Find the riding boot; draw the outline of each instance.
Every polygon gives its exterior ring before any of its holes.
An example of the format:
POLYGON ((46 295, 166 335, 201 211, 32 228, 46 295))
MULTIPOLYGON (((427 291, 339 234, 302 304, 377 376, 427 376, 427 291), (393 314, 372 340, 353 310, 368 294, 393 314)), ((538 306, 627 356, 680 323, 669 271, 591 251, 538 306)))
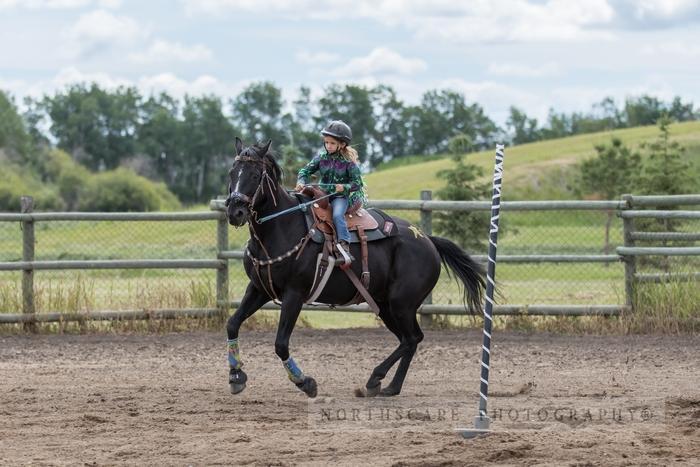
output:
POLYGON ((349 243, 343 239, 336 244, 336 248, 340 251, 341 250, 345 252, 349 258, 350 262, 354 261, 354 258, 350 252, 349 243))

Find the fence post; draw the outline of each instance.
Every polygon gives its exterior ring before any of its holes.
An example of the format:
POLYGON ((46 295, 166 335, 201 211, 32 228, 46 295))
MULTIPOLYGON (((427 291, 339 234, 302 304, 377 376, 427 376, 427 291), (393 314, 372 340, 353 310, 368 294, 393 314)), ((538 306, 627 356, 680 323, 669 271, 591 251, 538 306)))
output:
MULTIPOLYGON (((218 307, 222 318, 227 315, 229 299, 229 260, 224 258, 223 263, 217 270, 216 293, 217 309, 218 307)), ((220 212, 221 215, 217 221, 217 258, 221 259, 220 252, 228 250, 229 245, 228 234, 228 223, 225 213, 220 212)))
MULTIPOLYGON (((636 256, 630 255, 623 258, 625 270, 625 291, 626 305, 634 311, 635 293, 636 256)), ((633 247, 635 243, 632 237, 634 230, 634 222, 633 218, 623 218, 623 239, 625 247, 633 247)), ((622 209, 633 209, 633 200, 631 195, 626 194, 621 197, 625 202, 622 209)))
MULTIPOLYGON (((22 288, 23 304, 22 308, 23 314, 35 314, 33 269, 24 269, 22 275, 22 288)), ((35 241, 34 224, 33 220, 22 221, 23 241, 23 253, 22 258, 24 262, 32 262, 35 258, 35 241)), ((21 213, 29 213, 33 212, 33 198, 30 196, 22 196, 20 199, 21 213)), ((36 332, 36 322, 24 322, 24 330, 32 332, 36 332)))
MULTIPOLYGON (((432 235, 432 210, 422 209, 420 210, 421 230, 427 235, 432 235)), ((428 328, 432 326, 434 320, 432 315, 420 313, 420 325, 423 327, 428 328)), ((430 201, 432 198, 432 190, 421 190, 421 201, 430 201)), ((423 303, 426 304, 432 304, 432 291, 425 299, 423 303)))

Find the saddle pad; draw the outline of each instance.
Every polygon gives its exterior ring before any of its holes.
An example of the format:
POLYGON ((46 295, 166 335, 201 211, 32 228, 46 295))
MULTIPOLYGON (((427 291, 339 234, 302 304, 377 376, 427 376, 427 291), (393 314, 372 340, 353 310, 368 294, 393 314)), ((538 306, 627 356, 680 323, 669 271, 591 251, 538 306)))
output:
MULTIPOLYGON (((378 221, 373 217, 364 209, 362 207, 354 213, 345 215, 345 219, 349 231, 356 230, 361 226, 366 231, 378 228, 378 221)), ((331 208, 324 208, 314 204, 313 207, 317 217, 322 221, 329 224, 333 223, 331 208)), ((328 233, 332 233, 332 231, 329 227, 327 230, 320 227, 328 233)))

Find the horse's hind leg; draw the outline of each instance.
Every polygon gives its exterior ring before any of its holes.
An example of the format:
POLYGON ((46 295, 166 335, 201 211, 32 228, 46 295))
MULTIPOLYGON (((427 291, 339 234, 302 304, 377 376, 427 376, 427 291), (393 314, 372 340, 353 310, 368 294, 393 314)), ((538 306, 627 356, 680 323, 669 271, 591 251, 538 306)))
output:
POLYGON ((415 295, 416 284, 406 282, 394 285, 391 290, 388 309, 389 315, 385 322, 391 323, 392 331, 402 341, 396 352, 400 362, 391 383, 380 391, 379 396, 392 396, 400 393, 411 362, 419 344, 424 337, 416 318, 416 312, 424 297, 415 295))
POLYGON ((227 343, 229 368, 229 382, 231 393, 236 394, 244 390, 246 386, 247 376, 245 372, 241 369, 243 365, 240 355, 238 336, 242 323, 264 305, 270 299, 267 295, 261 292, 250 283, 249 283, 240 305, 233 315, 229 318, 226 326, 228 339, 227 343))
POLYGON ((403 337, 397 324, 392 316, 390 308, 388 304, 380 304, 380 317, 389 330, 395 335, 399 341, 399 346, 381 363, 375 368, 366 384, 366 389, 364 392, 359 390, 355 394, 359 396, 373 397, 380 393, 381 386, 381 382, 393 366, 402 356, 405 351, 405 346, 403 342, 403 337))
POLYGON ((381 396, 394 396, 400 393, 411 362, 416 352, 418 344, 422 341, 424 336, 419 326, 414 311, 413 315, 413 323, 410 323, 402 343, 405 349, 402 354, 401 359, 395 374, 390 384, 379 392, 381 396))

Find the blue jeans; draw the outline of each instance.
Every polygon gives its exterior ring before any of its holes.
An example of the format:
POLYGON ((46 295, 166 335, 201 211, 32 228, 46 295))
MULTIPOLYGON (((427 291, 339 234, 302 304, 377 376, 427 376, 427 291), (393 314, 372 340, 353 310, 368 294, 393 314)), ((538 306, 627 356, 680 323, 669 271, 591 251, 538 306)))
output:
POLYGON ((333 197, 331 202, 333 214, 333 220, 336 230, 338 241, 343 241, 350 242, 350 234, 345 221, 345 213, 348 207, 348 199, 344 196, 333 197))

